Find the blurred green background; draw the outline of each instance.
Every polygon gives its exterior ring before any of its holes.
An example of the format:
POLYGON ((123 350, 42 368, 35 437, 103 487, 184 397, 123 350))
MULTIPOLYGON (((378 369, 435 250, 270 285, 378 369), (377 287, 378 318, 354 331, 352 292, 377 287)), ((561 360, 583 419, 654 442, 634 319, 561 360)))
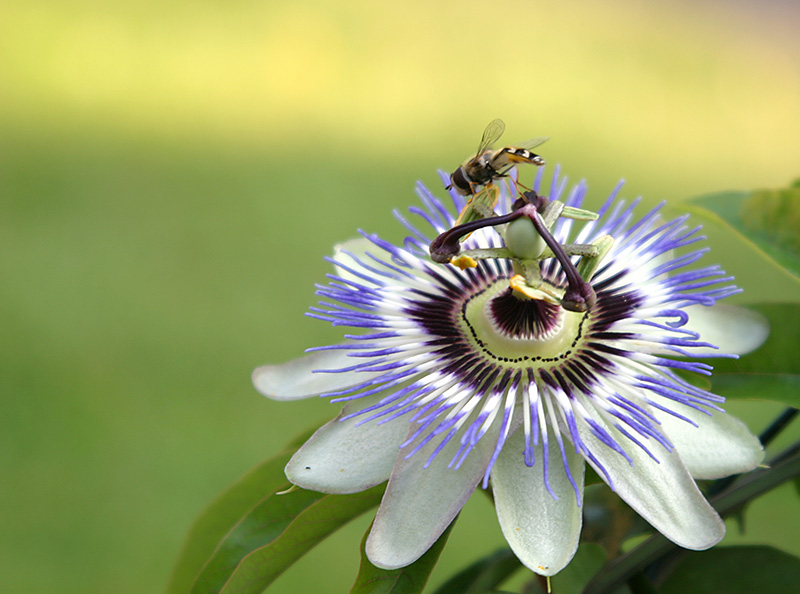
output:
MULTIPOLYGON (((223 488, 298 433, 335 415, 328 402, 275 403, 258 396, 249 383, 253 366, 298 357, 305 348, 335 340, 339 333, 303 315, 327 269, 321 257, 361 227, 395 240, 403 236, 390 211, 415 203, 414 182, 421 178, 441 193, 436 168, 452 169, 475 149, 486 122, 500 116, 507 122, 506 142, 547 134, 552 139, 539 151, 574 180, 587 178, 593 206, 624 176, 624 196, 673 201, 711 191, 781 186, 800 175, 800 11, 796 2, 537 2, 302 0, 295 2, 4 0, 0 22, 0 588, 5 593, 161 592, 191 521, 223 488)), ((274 591, 345 592, 356 574, 358 542, 370 519, 366 516, 329 540, 279 580, 274 591)), ((738 301, 798 299, 797 289, 770 267, 712 230, 713 253, 748 291, 738 301)), ((433 580, 499 546, 503 540, 486 497, 473 497, 451 539, 433 580)), ((788 486, 756 503, 749 514, 748 538, 800 553, 800 524, 788 486)), ((757 431, 780 409, 778 405, 733 403, 757 431)))

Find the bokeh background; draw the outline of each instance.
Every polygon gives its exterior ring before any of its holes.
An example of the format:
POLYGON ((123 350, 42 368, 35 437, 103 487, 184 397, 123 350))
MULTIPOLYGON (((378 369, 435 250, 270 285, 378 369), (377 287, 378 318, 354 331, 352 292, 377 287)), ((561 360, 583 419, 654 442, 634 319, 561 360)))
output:
MULTIPOLYGON (((249 383, 253 366, 298 357, 305 348, 335 340, 339 333, 303 315, 327 269, 321 257, 361 227, 395 240, 403 236, 390 211, 415 203, 414 184, 419 178, 441 191, 436 169, 452 169, 475 149, 484 127, 494 117, 505 118, 507 143, 535 136, 552 137, 539 151, 574 180, 588 179, 593 206, 624 176, 624 196, 671 202, 717 190, 783 186, 800 174, 800 7, 794 2, 608 0, 604 2, 299 0, 294 2, 4 0, 0 19, 0 592, 130 593, 162 591, 191 521, 222 489, 297 434, 335 415, 328 402, 275 403, 258 396, 249 383)), ((345 592, 356 574, 358 542, 370 519, 365 516, 330 539, 273 586, 277 592, 345 592)), ((433 580, 499 546, 503 540, 486 497, 477 496, 467 505, 433 580)), ((731 242, 725 233, 710 230, 714 253, 747 289, 740 302, 784 299, 798 291, 781 275, 731 242)), ((800 521, 788 486, 750 507, 747 537, 800 554, 800 521)), ((780 406, 732 403, 758 431, 780 406)))

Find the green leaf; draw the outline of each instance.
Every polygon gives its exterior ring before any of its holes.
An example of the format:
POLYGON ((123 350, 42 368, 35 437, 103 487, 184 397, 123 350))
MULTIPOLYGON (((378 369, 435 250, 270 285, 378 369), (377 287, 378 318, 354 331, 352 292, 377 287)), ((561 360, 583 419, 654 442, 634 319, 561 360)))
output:
POLYGON ((422 592, 448 538, 454 524, 455 519, 447 529, 424 555, 409 566, 392 570, 382 569, 375 566, 367 559, 365 551, 366 540, 372 526, 367 530, 361 544, 361 562, 358 575, 349 594, 417 594, 422 592))
POLYGON ((434 594, 478 594, 496 587, 523 566, 509 549, 502 549, 472 564, 449 579, 436 590, 434 594))
POLYGON ((688 554, 678 567, 676 571, 669 576, 659 588, 659 594, 683 594, 687 592, 694 594, 741 594, 790 592, 800 581, 800 559, 769 546, 738 546, 736 547, 720 547, 707 551, 688 554))
MULTIPOLYGON (((770 466, 766 468, 758 468, 742 476, 727 489, 711 498, 710 502, 723 518, 739 510, 744 505, 788 481, 800 476, 800 454, 795 452, 770 461, 770 466)), ((632 577, 677 548, 675 544, 667 540, 663 535, 656 533, 628 552, 612 560, 599 572, 594 576, 584 590, 583 594, 606 594, 613 592, 632 577)), ((756 589, 752 592, 761 592, 766 590, 756 589)), ((690 587, 686 592, 695 592, 690 587)), ((723 588, 718 592, 726 592, 723 588)))
POLYGON ((166 594, 183 594, 188 593, 199 573, 222 539, 239 521, 248 511, 267 496, 275 492, 288 489, 290 485, 284 474, 285 465, 296 451, 313 433, 316 429, 311 429, 294 438, 284 451, 269 459, 247 473, 218 497, 195 521, 190 530, 172 573, 166 594))
POLYGON ((789 406, 800 407, 800 358, 797 347, 800 343, 800 304, 760 304, 749 307, 762 313, 767 318, 771 328, 769 337, 764 345, 754 352, 737 359, 720 359, 714 361, 714 370, 711 380, 711 390, 727 398, 767 399, 783 403, 789 406))
POLYGON ((797 280, 800 280, 800 185, 796 182, 792 187, 773 190, 760 190, 752 192, 723 192, 691 199, 684 203, 686 208, 700 217, 716 223, 722 224, 776 263, 797 280))
POLYGON ((561 594, 580 594, 593 576, 601 569, 606 561, 606 552, 602 546, 592 543, 582 543, 578 549, 575 556, 566 568, 551 578, 552 582, 552 590, 561 594))
POLYGON ((777 401, 793 407, 800 407, 800 376, 793 374, 728 373, 715 378, 713 391, 730 399, 740 398, 745 399, 761 399, 777 401))
POLYGON ((336 529, 379 503, 385 484, 360 493, 347 495, 331 495, 295 488, 290 491, 271 494, 250 511, 224 538, 201 572, 190 594, 259 594, 288 567, 336 529))
POLYGON ((219 543, 223 538, 249 510, 271 493, 289 487, 283 468, 296 450, 294 448, 283 452, 268 460, 249 472, 222 494, 199 516, 190 530, 182 551, 174 568, 167 591, 168 594, 184 594, 188 592, 206 562, 211 556, 219 543))

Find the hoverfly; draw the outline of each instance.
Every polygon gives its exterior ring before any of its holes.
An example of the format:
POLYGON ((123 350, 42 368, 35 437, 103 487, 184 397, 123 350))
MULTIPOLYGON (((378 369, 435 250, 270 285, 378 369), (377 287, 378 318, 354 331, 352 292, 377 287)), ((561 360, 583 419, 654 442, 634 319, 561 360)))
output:
POLYGON ((450 177, 451 184, 447 189, 454 188, 461 196, 470 196, 476 193, 479 187, 487 185, 494 180, 505 176, 510 168, 519 163, 527 163, 539 166, 545 165, 545 159, 529 150, 544 143, 549 138, 541 137, 528 140, 516 146, 511 146, 496 150, 490 148, 503 134, 505 127, 504 121, 498 118, 489 123, 484 132, 476 154, 453 172, 450 177))

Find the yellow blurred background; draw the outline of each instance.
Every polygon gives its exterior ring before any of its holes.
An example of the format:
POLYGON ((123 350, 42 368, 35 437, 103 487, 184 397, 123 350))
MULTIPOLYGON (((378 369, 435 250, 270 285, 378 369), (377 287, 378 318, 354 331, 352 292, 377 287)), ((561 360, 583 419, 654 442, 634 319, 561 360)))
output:
MULTIPOLYGON (((248 384, 252 367, 301 355, 302 349, 334 340, 338 333, 302 316, 327 268, 321 257, 361 227, 400 239, 391 211, 414 203, 413 186, 418 178, 440 191, 436 168, 452 169, 475 149, 485 124, 499 116, 507 122, 506 143, 544 134, 552 139, 538 151, 575 181, 586 177, 594 205, 624 176, 624 196, 673 201, 716 190, 782 186, 800 175, 800 6, 788 0, 760 4, 738 1, 650 3, 632 0, 553 2, 302 0, 296 2, 68 1, 6 0, 0 10, 0 457, 0 592, 150 592, 162 590, 190 522, 219 491, 296 434, 334 415, 333 406, 318 401, 287 405, 262 400, 248 384)), ((281 578, 274 591, 347 591, 355 574, 357 545, 369 519, 363 517, 281 578)), ((746 290, 742 302, 798 296, 784 278, 712 232, 713 251, 746 290)), ((503 543, 488 502, 478 496, 469 505, 443 557, 443 567, 463 565, 503 543)), ((767 498, 752 507, 748 528, 755 539, 798 552, 798 521, 782 519, 767 498)), ((779 407, 735 404, 757 431, 779 407)))

